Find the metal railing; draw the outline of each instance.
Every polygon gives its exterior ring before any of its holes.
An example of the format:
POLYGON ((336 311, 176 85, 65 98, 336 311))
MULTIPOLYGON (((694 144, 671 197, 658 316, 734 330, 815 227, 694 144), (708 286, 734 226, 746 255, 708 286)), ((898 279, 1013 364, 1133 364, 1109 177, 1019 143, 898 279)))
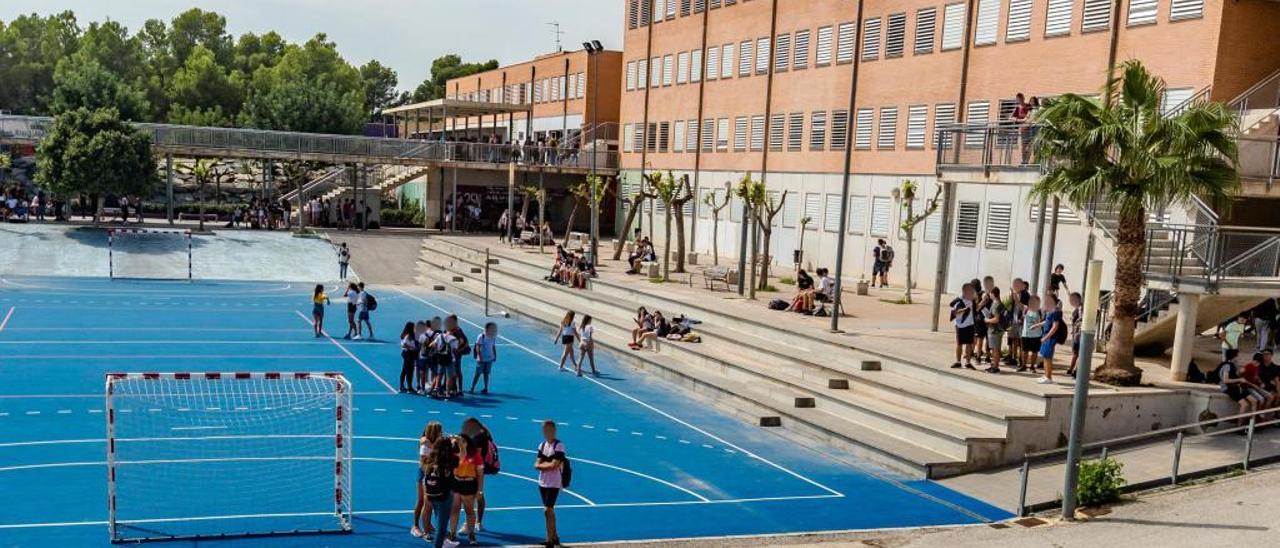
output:
POLYGON ((1194 94, 1176 105, 1168 108, 1163 113, 1163 117, 1171 117, 1180 114, 1192 105, 1201 101, 1207 101, 1210 99, 1212 90, 1211 86, 1206 86, 1198 91, 1194 94))
POLYGON ((1238 152, 1239 156, 1237 168, 1244 183, 1262 183, 1264 192, 1270 193, 1274 185, 1280 178, 1280 135, 1271 138, 1255 137, 1242 137, 1238 139, 1238 152))
MULTIPOLYGON (((519 143, 505 144, 352 136, 235 128, 223 128, 145 123, 134 123, 135 127, 149 135, 156 147, 192 149, 208 149, 254 153, 271 153, 295 155, 322 155, 359 157, 371 163, 409 163, 446 161, 504 163, 515 161, 525 164, 558 167, 591 168, 590 154, 581 153, 575 148, 527 146, 519 143)), ((43 138, 53 124, 53 118, 33 116, 0 116, 0 140, 36 142, 43 138)), ((606 150, 596 151, 596 168, 608 170, 618 167, 618 153, 606 150)))
POLYGON ((281 198, 290 202, 296 201, 300 191, 305 196, 314 196, 317 190, 321 190, 326 191, 333 187, 342 185, 342 180, 347 174, 347 166, 334 166, 319 176, 309 181, 303 185, 301 189, 296 189, 283 194, 281 198))
POLYGON ((1272 110, 1280 108, 1280 69, 1247 89, 1230 102, 1228 106, 1237 111, 1243 118, 1249 110, 1265 109, 1272 110))
POLYGON ((957 124, 940 127, 937 131, 937 163, 938 167, 955 166, 980 167, 985 169, 998 168, 1041 168, 1041 162, 1035 157, 1032 143, 1037 129, 1035 125, 1009 122, 990 125, 984 124, 957 124))
MULTIPOLYGON (((1170 466, 1168 475, 1148 473, 1144 476, 1134 476, 1132 481, 1126 478, 1126 491, 1133 491, 1165 485, 1176 485, 1179 481, 1227 471, 1237 467, 1247 472, 1251 466, 1280 460, 1280 452, 1253 458, 1255 433, 1259 428, 1280 424, 1280 419, 1263 420, 1262 415, 1275 413, 1269 409, 1208 420, 1084 444, 1080 447, 1082 456, 1097 455, 1099 459, 1113 457, 1115 453, 1138 446, 1149 449, 1151 443, 1162 440, 1171 441, 1170 466), (1189 442, 1204 440, 1243 431, 1239 456, 1228 461, 1223 457, 1198 468, 1183 467, 1182 459, 1184 448, 1189 442), (1211 431, 1206 429, 1235 422, 1236 426, 1211 431), (1238 424, 1247 421, 1245 425, 1238 424)), ((1040 511, 1059 506, 1061 501, 1051 501, 1028 505, 1026 500, 1028 484, 1034 465, 1056 464, 1065 459, 1067 447, 1025 454, 1020 471, 1019 492, 1017 510, 1018 516, 1025 516, 1032 511, 1040 511)), ((1135 475, 1146 472, 1146 468, 1134 471, 1135 475)))
POLYGON ((1157 255, 1155 246, 1147 245, 1143 269, 1148 278, 1198 282, 1212 288, 1228 278, 1275 278, 1280 276, 1280 229, 1202 225, 1152 224, 1147 227, 1147 241, 1167 240, 1172 242, 1173 255, 1157 255))

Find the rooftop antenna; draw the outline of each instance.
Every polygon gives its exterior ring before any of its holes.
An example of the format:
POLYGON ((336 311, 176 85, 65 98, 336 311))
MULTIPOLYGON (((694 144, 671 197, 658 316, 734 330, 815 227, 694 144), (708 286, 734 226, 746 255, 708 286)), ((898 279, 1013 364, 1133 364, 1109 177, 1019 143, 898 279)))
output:
POLYGON ((561 24, 557 21, 553 21, 545 24, 553 27, 556 44, 556 52, 561 52, 563 51, 561 43, 561 36, 565 34, 561 29, 561 24))

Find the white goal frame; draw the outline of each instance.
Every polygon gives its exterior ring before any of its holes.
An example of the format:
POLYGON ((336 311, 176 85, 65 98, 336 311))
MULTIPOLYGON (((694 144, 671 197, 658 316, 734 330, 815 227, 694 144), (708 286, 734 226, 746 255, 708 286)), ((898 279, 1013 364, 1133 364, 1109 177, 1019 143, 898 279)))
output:
POLYGON ((137 228, 108 228, 108 237, 109 279, 115 279, 114 272, 114 243, 116 233, 135 234, 161 234, 184 235, 187 246, 187 281, 193 280, 193 265, 192 236, 190 230, 172 230, 137 228))
POLYGON ((350 382, 341 372, 157 372, 131 373, 113 372, 106 374, 105 395, 106 440, 108 476, 108 529, 112 543, 186 539, 244 537, 291 533, 290 531, 248 531, 230 535, 221 533, 135 538, 122 538, 118 526, 131 523, 117 521, 117 490, 116 426, 115 387, 120 381, 212 381, 234 383, 269 381, 289 382, 296 379, 325 378, 334 380, 333 429, 334 459, 334 516, 340 526, 336 529, 292 531, 292 533, 351 533, 352 528, 352 399, 353 393, 350 382))

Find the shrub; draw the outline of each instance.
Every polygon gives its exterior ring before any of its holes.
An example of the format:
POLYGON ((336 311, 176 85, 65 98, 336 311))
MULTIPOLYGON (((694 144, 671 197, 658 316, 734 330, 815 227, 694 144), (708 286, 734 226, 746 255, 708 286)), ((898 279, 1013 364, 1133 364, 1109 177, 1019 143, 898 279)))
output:
POLYGON ((784 276, 779 279, 779 282, 785 285, 795 285, 796 283, 795 278, 788 276, 784 276))
POLYGON ((1119 499, 1120 491, 1127 484, 1122 475, 1123 464, 1113 458, 1106 458, 1097 460, 1088 460, 1080 462, 1079 479, 1077 486, 1077 498, 1080 504, 1086 506, 1099 506, 1119 499))
POLYGON ((382 226, 401 227, 421 227, 424 223, 424 218, 421 209, 384 209, 380 212, 381 222, 382 226))

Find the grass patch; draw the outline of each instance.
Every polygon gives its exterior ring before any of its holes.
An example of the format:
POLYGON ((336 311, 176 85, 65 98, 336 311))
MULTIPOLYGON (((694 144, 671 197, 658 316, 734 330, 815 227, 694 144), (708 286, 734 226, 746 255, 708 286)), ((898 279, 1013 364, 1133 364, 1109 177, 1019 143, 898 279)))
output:
POLYGON ((772 285, 766 285, 761 288, 757 290, 759 291, 766 292, 775 292, 775 293, 779 291, 778 288, 772 285))
POLYGON ((889 304, 901 305, 914 304, 909 302, 904 298, 892 299, 888 299, 882 298, 877 300, 881 302, 889 304))
POLYGON ((795 285, 796 281, 793 277, 787 276, 779 278, 779 282, 785 285, 795 285))

